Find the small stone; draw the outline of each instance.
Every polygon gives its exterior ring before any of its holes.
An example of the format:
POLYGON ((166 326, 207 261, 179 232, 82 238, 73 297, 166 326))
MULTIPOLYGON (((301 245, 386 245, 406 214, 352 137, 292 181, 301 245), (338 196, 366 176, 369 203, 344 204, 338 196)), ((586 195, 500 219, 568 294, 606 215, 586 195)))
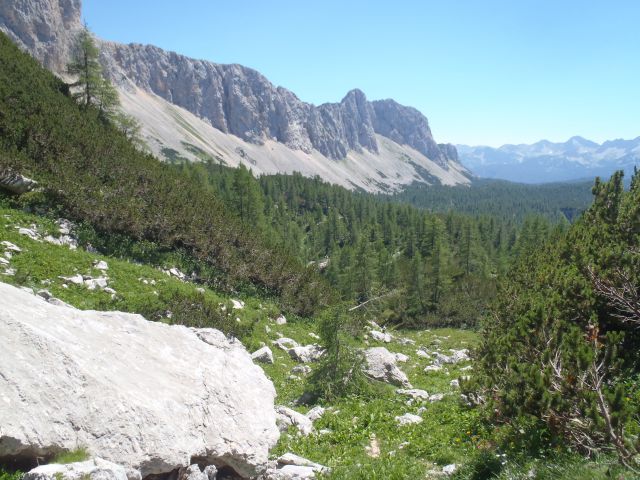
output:
POLYGON ((422 422, 423 420, 420 416, 408 413, 403 414, 405 415, 397 416, 395 418, 396 422, 401 426, 409 425, 414 424, 418 424, 422 422))
POLYGON ((453 475, 457 469, 457 465, 455 464, 451 464, 444 466, 442 469, 442 473, 446 475, 453 475))
POLYGON ((22 249, 14 244, 8 241, 2 241, 0 244, 6 248, 4 249, 17 253, 21 253, 22 249))
POLYGON ((287 324, 287 320, 285 316, 282 314, 276 318, 275 323, 278 325, 283 325, 287 324))
POLYGON ((101 261, 94 262, 94 268, 98 269, 99 270, 104 271, 109 269, 107 262, 103 260, 99 260, 101 261))
POLYGON ((265 346, 252 353, 251 356, 252 360, 263 363, 272 364, 274 363, 273 353, 269 347, 265 346))
POLYGON ((245 305, 245 304, 243 301, 235 299, 231 299, 233 309, 244 309, 245 305))
POLYGON ((320 406, 314 406, 306 415, 311 421, 315 421, 322 417, 326 411, 326 409, 320 406))
POLYGON ((84 281, 83 276, 79 274, 75 274, 75 275, 68 277, 60 276, 59 278, 68 282, 76 285, 80 285, 84 283, 84 281))
POLYGON ((294 340, 286 337, 282 337, 272 342, 273 344, 277 346, 281 349, 287 351, 288 351, 292 348, 298 347, 300 345, 294 340))
POLYGON ((389 334, 374 330, 370 330, 369 334, 371 338, 377 341, 386 343, 390 343, 393 337, 389 334))

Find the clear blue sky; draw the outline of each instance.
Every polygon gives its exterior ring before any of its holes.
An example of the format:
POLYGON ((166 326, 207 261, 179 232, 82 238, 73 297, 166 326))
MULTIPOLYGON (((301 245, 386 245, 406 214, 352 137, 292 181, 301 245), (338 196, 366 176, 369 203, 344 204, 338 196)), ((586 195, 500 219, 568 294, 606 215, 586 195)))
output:
POLYGON ((150 43, 191 56, 221 63, 238 63, 257 69, 274 83, 290 89, 303 100, 317 104, 338 101, 352 88, 361 88, 369 99, 392 98, 404 104, 414 106, 428 117, 437 142, 497 145, 505 143, 530 143, 543 138, 562 142, 574 134, 597 141, 640 136, 640 0, 423 0, 294 0, 84 0, 84 19, 100 38, 124 42, 150 43))

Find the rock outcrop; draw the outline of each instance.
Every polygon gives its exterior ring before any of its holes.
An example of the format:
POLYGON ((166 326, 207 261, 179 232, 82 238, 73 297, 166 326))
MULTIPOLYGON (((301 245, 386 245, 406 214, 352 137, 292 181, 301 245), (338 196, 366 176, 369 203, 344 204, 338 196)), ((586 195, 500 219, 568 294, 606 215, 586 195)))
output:
POLYGON ((28 51, 48 68, 58 73, 64 73, 74 45, 78 31, 82 28, 81 11, 81 0, 13 0, 0 2, 0 31, 4 32, 17 44, 22 48, 28 51))
POLYGON ((243 478, 258 475, 267 465, 269 450, 279 437, 274 410, 275 389, 238 341, 229 341, 221 332, 211 329, 193 329, 146 321, 142 316, 115 312, 84 311, 51 305, 39 298, 12 286, 0 283, 0 335, 4 346, 0 355, 0 459, 33 460, 37 457, 48 458, 59 452, 84 447, 91 455, 140 471, 142 476, 171 472, 197 463, 230 469, 243 478))
MULTIPOLYGON (((427 118, 414 108, 403 106, 392 100, 368 101, 364 93, 357 89, 351 91, 339 102, 316 106, 302 101, 291 91, 273 84, 257 71, 237 64, 225 65, 194 59, 150 45, 128 44, 100 41, 101 61, 107 74, 118 88, 124 109, 142 122, 144 139, 158 156, 174 155, 193 160, 209 158, 231 165, 244 163, 252 167, 255 173, 291 173, 296 170, 308 176, 318 175, 331 182, 372 191, 389 191, 415 181, 448 184, 469 183, 467 172, 458 162, 455 146, 438 144, 434 141, 427 118), (337 171, 338 163, 348 161, 337 171)), ((16 0, 0 3, 0 29, 54 72, 63 74, 73 47, 73 41, 81 27, 81 0, 16 0)))

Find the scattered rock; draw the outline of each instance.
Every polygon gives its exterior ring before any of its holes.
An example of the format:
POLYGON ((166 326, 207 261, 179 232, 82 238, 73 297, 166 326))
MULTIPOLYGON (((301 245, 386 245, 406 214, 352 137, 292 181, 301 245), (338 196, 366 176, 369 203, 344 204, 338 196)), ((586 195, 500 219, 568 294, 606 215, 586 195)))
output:
POLYGON ((76 274, 69 277, 60 276, 59 278, 66 281, 67 282, 77 285, 81 285, 84 283, 84 279, 82 275, 78 274, 76 274))
POLYGON ((468 349, 455 350, 451 349, 452 355, 448 356, 438 352, 434 353, 435 357, 433 365, 456 364, 470 359, 468 355, 468 349))
POLYGON ((448 465, 447 465, 442 468, 442 472, 446 475, 453 475, 457 469, 457 465, 455 464, 450 464, 448 465))
POLYGON ((53 464, 43 465, 33 469, 23 476, 23 480, 127 480, 127 472, 123 466, 98 458, 85 461, 66 464, 53 464))
POLYGON ((452 388, 456 388, 456 389, 460 387, 458 378, 450 381, 450 385, 452 388))
POLYGON ((2 241, 0 244, 5 247, 5 250, 11 251, 17 253, 21 253, 22 249, 14 244, 8 241, 2 241))
POLYGON ((316 340, 320 340, 320 336, 312 332, 309 332, 308 335, 312 338, 316 340))
POLYGON ((407 338, 402 338, 397 341, 402 345, 414 345, 416 342, 414 340, 407 338))
POLYGON ((427 391, 419 389, 397 389, 396 392, 398 394, 408 396, 414 400, 422 400, 429 401, 429 395, 427 391))
POLYGON ((284 406, 279 406, 275 408, 276 414, 276 422, 281 431, 285 431, 291 426, 295 426, 302 435, 309 435, 313 430, 313 426, 312 422, 308 417, 289 408, 284 406))
POLYGON ((439 394, 434 394, 429 397, 429 401, 432 403, 434 403, 443 400, 445 395, 442 393, 437 393, 439 394))
POLYGON ((40 237, 38 233, 36 225, 32 225, 31 228, 20 227, 16 227, 17 230, 20 235, 24 235, 35 241, 41 241, 40 237))
POLYGON ((285 316, 282 314, 276 318, 275 323, 278 325, 283 325, 287 324, 287 320, 285 316))
POLYGON ((292 359, 299 362, 304 363, 308 363, 318 361, 325 352, 319 345, 312 344, 312 345, 301 346, 297 346, 289 349, 288 352, 292 359))
POLYGON ((313 370, 307 365, 298 365, 294 367, 293 367, 291 371, 291 373, 297 374, 308 375, 313 370))
POLYGON ((396 365, 396 357, 384 347, 375 347, 364 350, 365 364, 364 373, 371 378, 405 388, 411 388, 411 385, 405 373, 400 370, 396 365))
POLYGON ((419 357, 424 358, 430 358, 431 356, 426 350, 422 349, 418 349, 415 354, 419 357))
POLYGON ((374 330, 371 330, 369 333, 372 339, 377 341, 386 343, 390 343, 393 337, 389 334, 374 330))
POLYGON ((88 290, 105 289, 108 285, 108 277, 102 277, 85 279, 84 283, 88 290))
POLYGON ((265 476, 266 480, 303 480, 316 478, 316 473, 325 473, 329 471, 328 468, 299 456, 292 453, 287 453, 277 459, 277 468, 269 470, 265 476))
POLYGON ((418 424, 422 422, 423 420, 420 416, 413 414, 409 413, 405 413, 404 415, 398 416, 395 417, 396 422, 401 426, 403 426, 413 424, 418 424))
POLYGON ((109 269, 107 262, 103 260, 99 260, 101 261, 94 262, 94 268, 98 269, 99 270, 104 271, 109 269))
POLYGON ((370 436, 370 440, 369 445, 365 447, 365 451, 367 455, 372 458, 379 458, 381 453, 380 444, 374 432, 370 436))
POLYGON ((394 353, 396 361, 402 363, 406 363, 409 359, 410 358, 406 355, 402 353, 394 353))
POLYGON ((426 372, 435 372, 440 371, 444 368, 440 365, 430 365, 424 368, 425 373, 426 372))
POLYGON ((167 269, 169 270, 164 272, 169 274, 169 275, 179 279, 179 280, 184 281, 186 280, 186 275, 177 268, 175 267, 171 267, 173 268, 167 269))
POLYGON ((309 418, 312 422, 317 420, 322 417, 325 413, 326 409, 320 406, 315 406, 306 414, 307 418, 309 418))
POLYGON ((263 363, 272 364, 274 363, 274 360, 272 350, 268 346, 264 346, 251 354, 251 358, 255 361, 263 363))
POLYGON ((293 348, 298 347, 299 345, 295 340, 285 337, 281 337, 271 343, 277 346, 281 349, 287 351, 288 351, 293 348))
POLYGON ((233 299, 231 299, 233 309, 239 310, 244 309, 245 305, 245 302, 241 300, 233 299))
POLYGON ((0 171, 0 187, 14 194, 19 195, 34 190, 39 183, 34 180, 24 176, 16 172, 11 171, 6 168, 0 171))

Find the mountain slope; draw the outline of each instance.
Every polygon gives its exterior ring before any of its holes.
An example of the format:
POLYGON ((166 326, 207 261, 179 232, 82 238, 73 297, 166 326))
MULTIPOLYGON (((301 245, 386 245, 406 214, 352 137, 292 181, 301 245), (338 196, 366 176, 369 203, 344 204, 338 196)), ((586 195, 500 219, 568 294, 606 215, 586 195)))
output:
MULTIPOLYGON (((369 102, 360 90, 351 90, 341 102, 315 106, 301 101, 292 92, 272 84, 257 71, 238 65, 223 65, 193 59, 152 46, 100 42, 102 62, 108 75, 118 87, 124 109, 143 123, 143 134, 153 153, 170 160, 183 158, 193 160, 211 157, 234 167, 243 162, 257 173, 289 173, 299 171, 309 176, 315 175, 350 188, 361 188, 368 191, 393 191, 413 182, 438 183, 449 185, 469 183, 469 174, 458 162, 454 146, 437 144, 433 139, 427 119, 418 111, 389 100, 369 102)), ((54 72, 61 74, 72 49, 74 35, 81 29, 81 0, 19 0, 0 4, 0 29, 54 72)))
POLYGON ((617 170, 624 170, 628 173, 633 172, 633 167, 640 164, 640 137, 630 140, 617 139, 600 144, 576 136, 563 143, 554 143, 544 140, 531 145, 504 145, 498 148, 479 146, 472 147, 463 145, 458 146, 461 162, 479 177, 497 178, 526 183, 536 183, 562 181, 586 178, 592 178, 596 176, 607 177, 617 170))

